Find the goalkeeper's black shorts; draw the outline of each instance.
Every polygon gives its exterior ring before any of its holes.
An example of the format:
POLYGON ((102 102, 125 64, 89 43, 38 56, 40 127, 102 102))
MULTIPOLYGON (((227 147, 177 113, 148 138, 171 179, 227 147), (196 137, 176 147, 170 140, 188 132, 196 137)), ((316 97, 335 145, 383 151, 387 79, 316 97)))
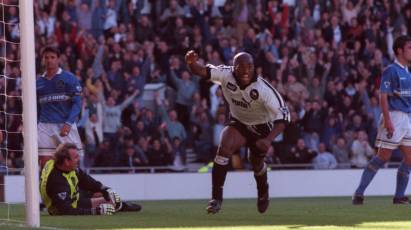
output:
POLYGON ((91 197, 92 199, 92 194, 88 193, 90 192, 80 190, 80 195, 77 207, 79 208, 86 209, 90 209, 92 208, 91 197))

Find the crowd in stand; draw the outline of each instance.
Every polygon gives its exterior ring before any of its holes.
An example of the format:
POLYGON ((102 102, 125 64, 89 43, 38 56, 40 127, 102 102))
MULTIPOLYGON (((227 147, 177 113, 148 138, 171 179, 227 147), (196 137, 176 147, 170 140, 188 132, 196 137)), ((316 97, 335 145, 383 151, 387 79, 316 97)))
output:
MULTIPOLYGON (((86 167, 137 166, 160 166, 173 165, 177 168, 184 168, 187 150, 194 151, 197 162, 208 163, 213 159, 224 123, 229 119, 221 89, 217 86, 193 76, 184 64, 184 54, 192 48, 200 54, 201 61, 215 65, 230 65, 235 54, 241 51, 249 52, 254 57, 257 74, 268 80, 285 98, 291 113, 292 121, 283 134, 274 141, 266 160, 273 164, 313 164, 314 168, 363 168, 374 153, 374 145, 380 114, 378 91, 381 72, 395 58, 391 48, 394 37, 411 32, 411 6, 404 0, 282 0, 35 0, 36 68, 40 75, 42 68, 39 52, 47 45, 54 45, 61 50, 61 67, 74 73, 84 86, 82 114, 78 122, 86 150, 86 167), (151 83, 163 83, 167 88, 165 96, 155 93, 153 107, 143 98, 145 86, 151 83)), ((10 114, 21 114, 21 102, 12 95, 20 95, 21 87, 19 64, 18 44, 13 43, 19 41, 18 10, 15 0, 4 0, 3 25, 0 29, 1 36, 10 42, 1 41, 2 67, 1 91, 3 108, 8 114, 2 113, 0 122, 7 132, 7 142, 3 142, 3 147, 8 147, 8 167, 21 167, 21 150, 22 137, 17 132, 21 131, 21 118, 10 114)), ((245 163, 245 151, 240 151, 239 155, 245 163)))

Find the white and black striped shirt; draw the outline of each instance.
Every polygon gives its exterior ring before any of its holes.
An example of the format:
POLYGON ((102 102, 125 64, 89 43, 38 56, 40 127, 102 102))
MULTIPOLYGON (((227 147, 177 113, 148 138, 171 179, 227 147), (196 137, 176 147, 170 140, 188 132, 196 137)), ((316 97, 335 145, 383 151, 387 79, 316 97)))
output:
POLYGON ((254 125, 266 123, 270 123, 281 120, 288 122, 290 121, 290 116, 289 111, 281 95, 265 80, 261 77, 257 77, 257 79, 245 88, 241 90, 237 83, 233 74, 233 66, 215 66, 208 64, 207 67, 209 71, 211 81, 217 84, 221 85, 224 96, 229 105, 230 112, 233 117, 246 125, 254 125))

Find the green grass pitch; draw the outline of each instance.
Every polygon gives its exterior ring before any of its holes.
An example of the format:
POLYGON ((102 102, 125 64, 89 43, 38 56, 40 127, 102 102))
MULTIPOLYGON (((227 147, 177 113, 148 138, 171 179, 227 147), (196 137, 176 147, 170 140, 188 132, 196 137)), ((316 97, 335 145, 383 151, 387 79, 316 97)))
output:
MULTIPOLYGON (((392 205, 392 197, 370 197, 366 199, 366 204, 362 206, 352 206, 349 197, 340 197, 336 198, 320 198, 272 199, 268 212, 264 214, 259 214, 256 209, 255 199, 225 200, 221 212, 215 215, 207 215, 205 209, 206 200, 162 201, 149 201, 141 202, 144 211, 137 213, 118 213, 113 216, 66 216, 52 217, 42 212, 41 223, 44 229, 159 229, 163 230, 170 229, 193 229, 200 230, 211 229, 215 230, 236 229, 258 230, 279 229, 322 229, 326 230, 341 229, 411 229, 411 205, 392 205)), ((0 218, 6 219, 9 211, 10 219, 24 220, 24 207, 20 205, 13 205, 8 209, 4 204, 0 208, 0 218)), ((0 229, 28 229, 12 221, 0 221, 0 229)))

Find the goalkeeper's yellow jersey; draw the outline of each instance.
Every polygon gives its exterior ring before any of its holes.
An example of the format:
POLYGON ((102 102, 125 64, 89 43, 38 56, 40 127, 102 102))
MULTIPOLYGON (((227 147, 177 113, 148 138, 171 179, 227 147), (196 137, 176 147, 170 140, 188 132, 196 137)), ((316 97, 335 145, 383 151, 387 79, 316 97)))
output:
POLYGON ((80 169, 78 169, 68 172, 64 172, 55 167, 55 163, 54 160, 49 160, 45 165, 42 171, 41 176, 40 191, 42 199, 48 210, 51 215, 87 215, 92 214, 92 210, 90 206, 89 208, 79 207, 80 193, 80 189, 85 191, 96 192, 101 191, 102 185, 99 181, 97 181, 80 169))
MULTIPOLYGON (((47 193, 47 183, 49 178, 53 171, 54 167, 54 160, 49 160, 45 165, 43 169, 41 174, 41 178, 40 191, 42 199, 50 213, 54 212, 54 209, 52 204, 52 200, 47 193)), ((67 173, 61 172, 61 174, 66 180, 66 181, 70 188, 70 193, 68 194, 65 192, 63 192, 56 194, 62 198, 68 195, 70 198, 72 202, 71 203, 72 208, 77 208, 77 204, 79 199, 78 183, 79 181, 75 171, 74 170, 72 171, 67 173)))

